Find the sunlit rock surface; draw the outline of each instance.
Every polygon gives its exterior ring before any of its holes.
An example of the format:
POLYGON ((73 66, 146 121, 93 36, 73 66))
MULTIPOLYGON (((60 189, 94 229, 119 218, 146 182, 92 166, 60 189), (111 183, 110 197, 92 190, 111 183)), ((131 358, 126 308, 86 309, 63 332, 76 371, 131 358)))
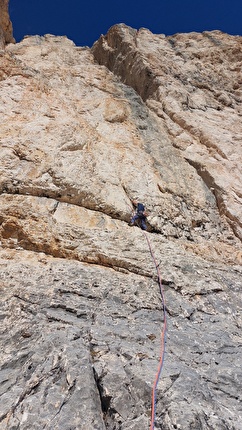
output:
POLYGON ((241 89, 242 79, 241 65, 242 57, 242 36, 230 36, 218 31, 199 33, 177 34, 173 36, 155 35, 145 29, 135 30, 123 25, 112 27, 106 36, 102 36, 94 45, 93 52, 99 63, 104 64, 127 84, 133 87, 156 115, 161 127, 166 130, 173 146, 179 150, 179 155, 195 168, 198 174, 215 196, 220 215, 225 216, 237 236, 242 237, 241 180, 241 163, 242 159, 241 140, 242 135, 241 114, 242 93, 241 89))
POLYGON ((0 110, 1 162, 0 166, 1 312, 1 378, 0 429, 119 430, 149 429, 151 409, 151 393, 158 365, 163 315, 155 268, 145 236, 139 228, 129 226, 133 198, 144 202, 148 211, 148 236, 163 278, 168 322, 165 361, 157 392, 156 429, 239 429, 241 425, 241 257, 241 101, 240 84, 241 38, 216 32, 183 34, 167 37, 120 25, 114 27, 90 49, 75 46, 68 38, 49 35, 26 37, 20 44, 8 44, 1 57, 0 110))

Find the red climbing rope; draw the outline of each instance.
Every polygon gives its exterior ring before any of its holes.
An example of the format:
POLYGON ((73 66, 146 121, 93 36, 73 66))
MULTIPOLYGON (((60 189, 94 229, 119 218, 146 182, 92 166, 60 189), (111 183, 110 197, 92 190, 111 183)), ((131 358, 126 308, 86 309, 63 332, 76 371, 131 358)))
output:
POLYGON ((150 430, 154 430, 155 421, 156 413, 156 395, 157 387, 160 377, 164 361, 165 349, 166 334, 167 322, 166 316, 165 299, 160 270, 153 252, 149 238, 146 232, 143 231, 148 244, 151 256, 155 265, 158 277, 158 281, 163 307, 164 321, 163 328, 161 334, 161 347, 160 354, 159 363, 156 375, 153 386, 152 394, 151 411, 151 417, 150 430))

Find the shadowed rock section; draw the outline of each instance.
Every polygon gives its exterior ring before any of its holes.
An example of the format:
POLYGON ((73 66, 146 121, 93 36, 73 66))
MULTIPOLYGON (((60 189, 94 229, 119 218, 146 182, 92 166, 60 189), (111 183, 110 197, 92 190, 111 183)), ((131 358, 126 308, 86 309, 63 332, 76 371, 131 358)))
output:
POLYGON ((3 49, 6 44, 10 43, 14 43, 15 41, 13 37, 13 33, 12 24, 9 17, 8 8, 9 0, 0 0, 0 49, 3 49))
POLYGON ((0 107, 1 162, 0 167, 0 268, 1 287, 0 430, 140 430, 149 428, 152 388, 158 365, 163 314, 155 270, 145 238, 139 228, 129 226, 132 209, 131 199, 136 198, 145 203, 148 213, 148 235, 162 275, 165 292, 168 323, 165 362, 157 392, 156 429, 239 430, 241 426, 241 278, 240 201, 241 179, 239 165, 240 102, 235 80, 239 78, 235 47, 240 47, 241 39, 216 32, 168 37, 155 35, 146 30, 137 31, 122 25, 114 28, 91 49, 78 47, 67 38, 48 35, 27 37, 20 43, 7 45, 1 56, 0 107), (220 67, 224 81, 223 96, 216 96, 220 82, 214 78, 220 67), (228 45, 234 52, 234 60, 228 61, 228 45), (225 80, 230 71, 233 78, 225 80))

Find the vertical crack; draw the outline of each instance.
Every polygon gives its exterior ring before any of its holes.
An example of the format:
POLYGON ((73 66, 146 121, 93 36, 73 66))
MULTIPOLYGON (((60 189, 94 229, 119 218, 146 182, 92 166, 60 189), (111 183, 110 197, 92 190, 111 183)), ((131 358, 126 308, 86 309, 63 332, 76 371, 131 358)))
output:
POLYGON ((101 382, 101 378, 98 375, 94 367, 93 366, 94 380, 95 380, 100 399, 102 412, 103 414, 103 419, 106 427, 107 429, 107 420, 108 422, 110 418, 112 419, 111 414, 112 416, 111 410, 110 403, 111 405, 112 396, 105 394, 105 392, 101 382))

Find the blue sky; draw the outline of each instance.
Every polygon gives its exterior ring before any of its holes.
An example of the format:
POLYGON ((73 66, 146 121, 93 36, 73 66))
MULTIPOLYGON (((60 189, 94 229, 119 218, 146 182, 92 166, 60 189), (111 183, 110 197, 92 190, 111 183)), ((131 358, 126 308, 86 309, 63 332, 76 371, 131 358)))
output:
POLYGON ((170 35, 180 32, 181 33, 195 31, 200 32, 210 30, 219 30, 234 35, 242 35, 242 0, 122 0, 90 0, 86 1, 80 0, 9 0, 9 7, 10 17, 13 23, 14 37, 18 43, 25 35, 42 35, 49 33, 56 35, 65 35, 80 46, 91 46, 98 39, 101 34, 105 34, 112 25, 119 23, 124 23, 136 29, 143 27, 147 28, 154 33, 170 35))

